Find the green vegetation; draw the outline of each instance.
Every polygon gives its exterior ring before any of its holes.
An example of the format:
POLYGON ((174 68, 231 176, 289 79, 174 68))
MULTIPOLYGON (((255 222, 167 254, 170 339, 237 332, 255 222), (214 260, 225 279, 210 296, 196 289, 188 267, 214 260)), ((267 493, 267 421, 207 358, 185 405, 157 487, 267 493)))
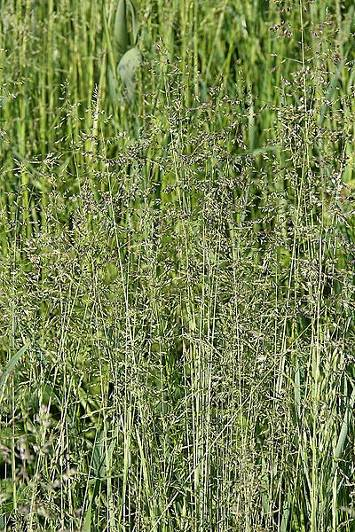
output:
POLYGON ((132 531, 352 532, 355 528, 354 405, 355 401, 353 248, 354 244, 354 3, 344 0, 1 0, 0 35, 0 367, 0 529, 8 531, 132 531))

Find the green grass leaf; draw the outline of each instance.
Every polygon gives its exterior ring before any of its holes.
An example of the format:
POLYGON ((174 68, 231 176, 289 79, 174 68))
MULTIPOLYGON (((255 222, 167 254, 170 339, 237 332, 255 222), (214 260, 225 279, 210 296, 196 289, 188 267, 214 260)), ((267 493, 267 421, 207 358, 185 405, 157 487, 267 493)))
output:
POLYGON ((81 528, 81 532, 89 532, 91 531, 92 515, 92 499, 91 499, 85 514, 85 517, 81 528))
POLYGON ((19 351, 10 358, 5 367, 1 375, 0 380, 0 394, 2 394, 9 376, 26 351, 27 350, 27 346, 23 346, 19 351))

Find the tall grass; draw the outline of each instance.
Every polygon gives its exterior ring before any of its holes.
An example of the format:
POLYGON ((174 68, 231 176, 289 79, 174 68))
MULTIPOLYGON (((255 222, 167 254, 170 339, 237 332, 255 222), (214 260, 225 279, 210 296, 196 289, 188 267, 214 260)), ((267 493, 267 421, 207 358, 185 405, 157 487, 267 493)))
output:
POLYGON ((354 531, 354 340, 353 317, 354 172, 353 168, 354 8, 349 0, 246 0, 143 0, 59 1, 3 0, 0 4, 0 133, 1 359, 0 392, 0 528, 6 530, 259 531, 354 531))

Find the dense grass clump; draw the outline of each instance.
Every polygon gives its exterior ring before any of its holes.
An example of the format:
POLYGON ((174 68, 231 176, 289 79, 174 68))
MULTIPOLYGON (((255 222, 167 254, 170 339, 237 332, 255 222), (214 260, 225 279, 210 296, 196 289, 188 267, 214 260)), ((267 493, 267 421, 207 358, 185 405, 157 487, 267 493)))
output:
POLYGON ((354 407, 355 403, 354 318, 354 5, 350 0, 96 0, 2 0, 0 23, 0 287, 0 530, 141 531, 350 532, 355 529, 354 407))

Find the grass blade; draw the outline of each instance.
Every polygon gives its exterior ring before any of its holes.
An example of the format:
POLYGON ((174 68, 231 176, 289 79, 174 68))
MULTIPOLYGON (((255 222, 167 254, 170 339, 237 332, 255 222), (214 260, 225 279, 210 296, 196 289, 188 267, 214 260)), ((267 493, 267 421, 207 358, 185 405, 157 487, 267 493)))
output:
POLYGON ((26 351, 27 350, 27 346, 23 346, 17 353, 13 355, 7 363, 1 375, 0 380, 0 394, 2 394, 9 376, 26 351))

